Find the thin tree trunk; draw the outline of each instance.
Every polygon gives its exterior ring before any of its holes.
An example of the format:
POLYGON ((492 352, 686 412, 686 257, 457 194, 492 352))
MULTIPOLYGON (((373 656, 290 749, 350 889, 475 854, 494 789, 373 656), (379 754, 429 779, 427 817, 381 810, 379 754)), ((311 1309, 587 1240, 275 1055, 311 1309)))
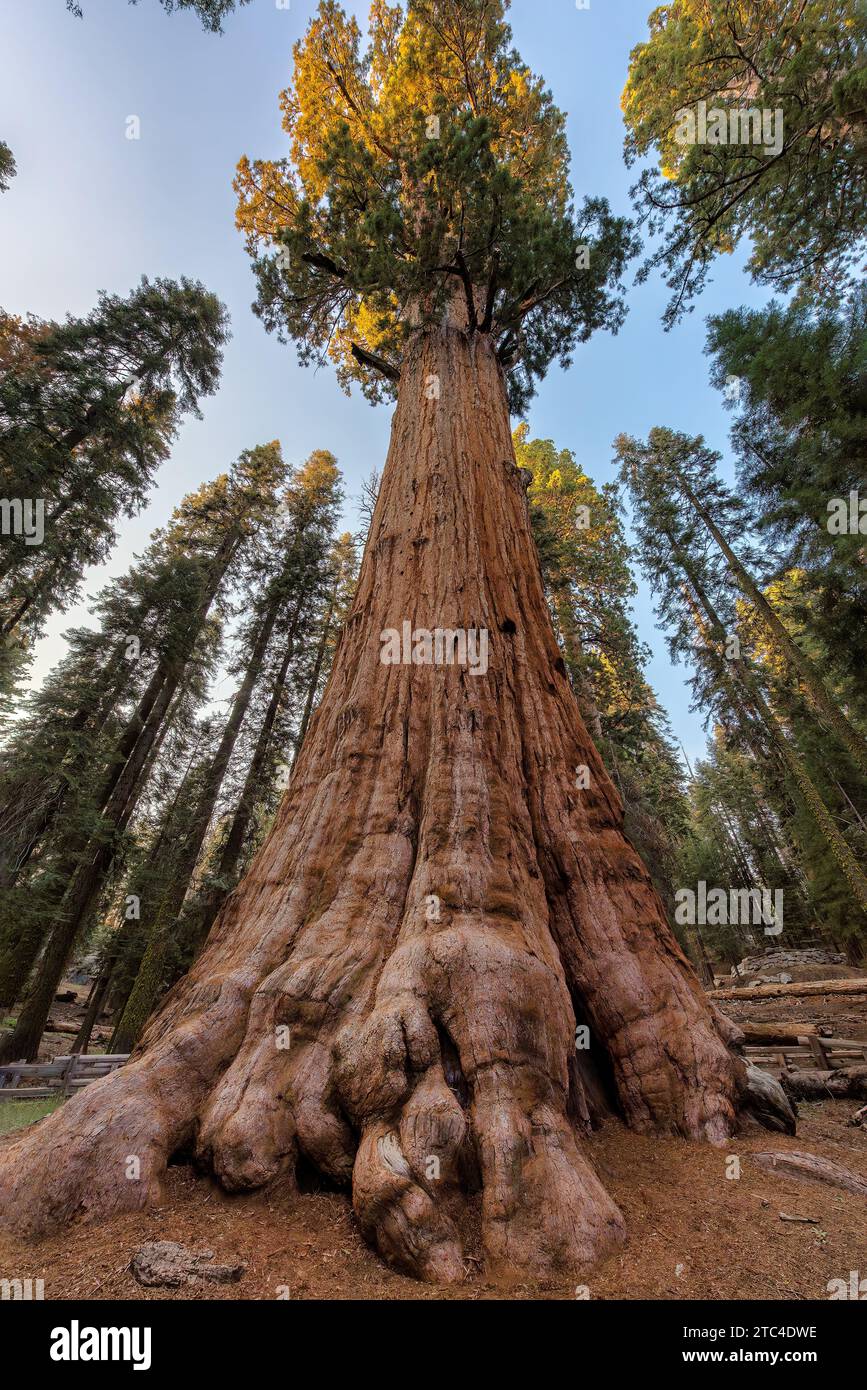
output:
MULTIPOLYGON (((867 910, 867 879, 861 870, 850 847, 841 834, 812 779, 794 741, 787 736, 760 691, 757 680, 744 661, 740 658, 728 662, 732 669, 731 679, 737 683, 759 717, 787 771, 803 797, 804 802, 839 866, 854 897, 861 907, 867 910)), ((703 589, 685 565, 684 569, 695 597, 694 613, 699 631, 704 640, 725 632, 721 620, 703 589)))
POLYGON ((102 790, 104 801, 99 830, 90 838, 89 845, 82 846, 77 839, 58 873, 61 882, 71 880, 58 910, 58 920, 51 931, 39 967, 13 1030, 0 1041, 0 1061, 36 1057, 54 994, 76 940, 96 903, 115 855, 118 844, 145 785, 144 768, 153 765, 152 755, 165 733, 167 712, 179 687, 203 623, 238 541, 235 534, 226 538, 212 566, 207 588, 186 630, 186 640, 182 656, 175 655, 164 671, 162 662, 155 672, 133 719, 121 739, 118 749, 131 748, 125 763, 118 756, 102 790), (145 708, 148 712, 143 727, 139 727, 145 708))
POLYGON ((160 730, 159 705, 152 714, 155 726, 153 738, 147 746, 142 742, 129 777, 121 782, 103 820, 102 842, 92 841, 90 856, 78 868, 60 906, 59 919, 50 933, 36 972, 14 1028, 0 1042, 0 1060, 33 1060, 37 1055, 55 994, 77 939, 95 906, 114 858, 117 845, 126 828, 145 785, 146 777, 140 776, 160 730))
POLYGON ((724 826, 738 871, 743 877, 745 886, 754 886, 756 881, 754 872, 740 839, 727 810, 721 802, 717 801, 713 804, 724 826))
POLYGON ((695 930, 695 936, 698 948, 699 964, 700 975, 707 989, 714 989, 715 977, 713 967, 709 957, 700 928, 696 923, 695 930))
MULTIPOLYGON (((0 954, 0 1004, 10 1004, 21 995, 47 937, 49 945, 40 963, 39 980, 35 978, 14 1034, 0 1040, 0 1057, 35 1056, 54 993, 83 921, 93 905, 114 856, 114 845, 120 833, 121 814, 133 795, 137 799, 147 779, 140 776, 145 766, 153 764, 153 755, 166 729, 164 715, 173 694, 168 682, 163 681, 156 703, 151 706, 149 717, 131 759, 110 778, 115 788, 114 798, 104 810, 101 824, 102 841, 79 834, 70 837, 62 848, 60 864, 50 867, 55 882, 68 885, 58 896, 56 922, 50 927, 47 907, 36 919, 28 919, 22 932, 5 943, 0 954), (26 1052, 11 1054, 8 1049, 24 1045, 26 1052), (44 1012, 43 1025, 35 1036, 39 1016, 44 1012), (34 994, 39 996, 39 1004, 29 1008, 34 994), (84 858, 89 848, 96 848, 89 859, 84 858), (31 1020, 25 1027, 24 1018, 31 1020)), ((134 800, 122 822, 124 826, 132 811, 134 800)))
MULTIPOLYGON (((69 766, 65 762, 60 769, 61 780, 45 803, 43 810, 36 823, 27 828, 27 841, 15 858, 14 863, 0 869, 0 888, 10 888, 15 885, 34 853, 49 831, 66 799, 70 784, 82 774, 88 764, 86 754, 79 750, 74 755, 69 766)), ((92 707, 81 707, 64 728, 64 732, 80 733, 90 724, 89 736, 98 735, 117 700, 121 682, 116 679, 121 660, 115 655, 106 665, 101 678, 110 682, 94 714, 92 707)), ((9 826, 9 817, 4 817, 4 829, 14 835, 14 826, 9 826)))
MULTIPOLYGON (((113 992, 110 1002, 115 1018, 115 1024, 109 1047, 110 1053, 118 1052, 118 1022, 131 992, 147 945, 147 926, 141 919, 130 919, 124 921, 117 935, 115 954, 116 962, 123 965, 121 987, 113 992)), ((158 834, 147 855, 146 867, 149 876, 160 871, 160 863, 167 839, 171 839, 177 828, 175 818, 178 806, 185 794, 201 742, 201 733, 191 751, 183 777, 165 814, 158 834)), ((113 979, 117 980, 118 971, 115 970, 113 979)), ((132 886, 141 886, 134 880, 132 886)))
MULTIPOLYGON (((52 582, 62 567, 62 560, 58 559, 50 566, 48 570, 36 583, 29 593, 22 596, 17 609, 0 623, 0 635, 7 637, 12 633, 32 606, 50 586, 52 582)), ((11 593, 4 601, 14 601, 15 595, 11 593)))
POLYGON ((308 686, 302 717, 298 732, 292 764, 293 768, 302 747, 312 713, 317 689, 324 661, 335 603, 333 595, 330 600, 318 645, 312 673, 308 686))
POLYGON ((272 692, 239 800, 221 854, 215 877, 227 886, 221 890, 213 884, 206 892, 193 927, 191 943, 194 948, 206 939, 219 911, 228 895, 236 874, 256 803, 263 790, 263 775, 271 747, 273 730, 286 682, 287 675, 293 652, 293 645, 290 640, 273 684, 272 692))
POLYGON ((278 584, 259 625, 242 682, 235 695, 230 713, 198 799, 191 823, 185 834, 180 853, 172 867, 170 879, 158 908, 153 927, 134 984, 115 1032, 116 1044, 120 1051, 130 1050, 163 992, 171 951, 171 934, 184 901, 201 852, 223 780, 256 684, 281 606, 278 584))
POLYGON ((580 637, 577 631, 569 595, 559 592, 554 594, 554 601, 566 655, 571 662, 576 675, 577 688, 576 695, 584 722, 598 747, 603 743, 603 733, 601 715, 595 700, 591 685, 584 671, 583 664, 584 653, 580 637))
POLYGON ((857 767, 867 776, 867 742, 849 722, 836 702, 831 698, 817 669, 813 663, 792 639, 786 628, 759 588, 727 542, 709 513, 686 482, 678 475, 684 494, 720 548, 740 589, 753 604, 760 620, 774 643, 788 662, 801 676, 813 705, 851 755, 857 767))
POLYGON ((577 1007, 609 1063, 622 1114, 634 1128, 728 1142, 746 1072, 725 1044, 736 1032, 711 1006, 671 932, 647 872, 622 833, 623 808, 581 720, 549 618, 512 445, 504 381, 489 338, 445 328, 414 333, 403 359, 389 456, 356 594, 328 682, 271 833, 223 911, 193 969, 168 995, 127 1066, 0 1150, 0 1210, 18 1231, 46 1230, 84 1209, 91 1216, 155 1200, 170 1156, 188 1144, 229 1190, 254 1188, 293 1173, 299 1152, 333 1180, 350 1183, 360 1228, 395 1265, 431 1280, 461 1280, 465 1273, 458 1214, 470 1172, 480 1174, 482 1240, 490 1271, 541 1277, 584 1266, 622 1241, 624 1221, 581 1150, 573 1116, 589 1113, 574 1055, 577 1007), (490 664, 383 663, 381 634, 406 623, 418 628, 486 631, 490 664), (126 1181, 122 1158, 132 1152, 141 1159, 140 1182, 126 1181), (589 788, 575 787, 580 764, 592 770, 589 788))
POLYGON ((92 1033, 102 1007, 111 979, 116 961, 113 956, 109 956, 104 962, 91 994, 81 1026, 72 1048, 72 1053, 87 1053, 92 1033))

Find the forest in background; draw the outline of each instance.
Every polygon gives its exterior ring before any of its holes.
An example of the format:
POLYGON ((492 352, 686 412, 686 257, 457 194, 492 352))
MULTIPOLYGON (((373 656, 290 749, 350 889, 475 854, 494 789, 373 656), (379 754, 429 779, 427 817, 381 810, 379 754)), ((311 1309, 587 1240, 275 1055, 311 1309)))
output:
MULTIPOLYGON (((583 718, 626 807, 626 832, 648 866, 676 932, 706 980, 767 940, 758 929, 722 920, 680 924, 675 894, 696 883, 785 891, 781 945, 828 945, 862 962, 867 924, 867 600, 863 482, 867 472, 867 296, 852 267, 863 238, 863 38, 848 4, 802 6, 798 32, 810 36, 795 73, 785 23, 761 43, 760 105, 789 107, 793 82, 807 83, 817 137, 806 156, 792 140, 784 170, 752 192, 738 150, 673 146, 666 112, 686 44, 722 63, 713 26, 664 27, 636 49, 624 98, 629 159, 659 147, 664 178, 651 166, 635 185, 638 223, 666 236, 640 275, 662 267, 672 287, 671 322, 697 292, 715 254, 751 234, 754 276, 783 295, 765 309, 735 308, 707 322, 707 371, 731 408, 736 491, 723 484, 719 456, 663 416, 645 440, 613 440, 620 484, 597 487, 564 441, 533 439, 532 423, 518 424, 514 437, 552 620, 583 718), (644 673, 649 655, 630 613, 637 572, 650 584, 673 659, 686 665, 709 735, 706 756, 690 767, 644 673), (822 193, 843 188, 833 226, 822 193), (855 154, 832 127, 859 131, 855 154)), ((128 571, 93 598, 94 627, 69 632, 67 654, 38 690, 27 690, 28 663, 47 617, 80 596, 88 568, 110 555, 120 525, 143 505, 183 418, 218 388, 227 321, 223 305, 197 281, 144 280, 127 295, 105 293, 88 316, 59 323, 0 315, 0 454, 4 498, 42 498, 45 514, 4 528, 0 558, 2 753, 0 780, 0 1010, 12 1027, 2 1057, 34 1057, 68 963, 87 957, 97 978, 75 1048, 87 1048, 97 1018, 111 1017, 110 1052, 129 1051, 165 993, 186 969, 268 830, 325 682, 352 597, 377 486, 372 478, 359 534, 338 533, 343 492, 338 462, 325 449, 290 462, 277 442, 257 443, 187 498, 128 571), (28 521, 45 527, 36 545, 28 521)), ((363 348, 345 352, 340 370, 379 396, 390 345, 367 323, 363 348)), ((269 170, 240 163, 239 226, 255 241, 269 170)), ((527 414, 535 351, 516 335, 503 354, 518 360, 515 420, 527 414)), ((258 263, 260 316, 272 328, 280 262, 258 263)), ((202 0, 192 6, 216 29, 233 5, 202 0)), ((15 177, 14 153, 0 145, 0 189, 15 177)), ((307 257, 307 278, 330 270, 307 257)))

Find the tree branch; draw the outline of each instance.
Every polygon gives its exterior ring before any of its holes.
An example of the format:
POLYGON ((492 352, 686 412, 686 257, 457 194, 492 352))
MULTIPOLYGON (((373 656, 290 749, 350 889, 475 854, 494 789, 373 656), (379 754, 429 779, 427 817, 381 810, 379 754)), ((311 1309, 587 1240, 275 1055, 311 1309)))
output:
POLYGON ((354 342, 350 345, 352 356, 362 365, 378 371, 391 381, 398 382, 400 378, 400 371, 398 367, 381 357, 364 349, 354 342))
POLYGON ((330 257, 320 253, 305 253, 301 255, 301 260, 312 266, 323 270, 340 279, 345 279, 347 272, 339 267, 330 257))
POLYGON ((474 332, 478 326, 472 282, 466 262, 462 252, 458 250, 455 258, 458 269, 458 273, 463 284, 467 309, 469 331, 474 332))
POLYGON ((494 306, 497 289, 497 277, 498 261, 495 255, 488 284, 485 308, 480 332, 489 333, 492 327, 494 306))

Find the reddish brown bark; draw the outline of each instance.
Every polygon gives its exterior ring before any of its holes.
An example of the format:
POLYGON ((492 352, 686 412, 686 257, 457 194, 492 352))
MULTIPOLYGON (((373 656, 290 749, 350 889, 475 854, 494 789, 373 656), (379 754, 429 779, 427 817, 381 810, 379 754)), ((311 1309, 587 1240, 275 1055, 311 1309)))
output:
POLYGON ((489 1271, 541 1276, 585 1265, 623 1239, 623 1220, 581 1150, 575 1121, 597 1107, 574 1062, 575 1009, 590 1026, 595 1051, 608 1057, 622 1115, 636 1128, 725 1142, 732 1129, 744 1069, 724 1045, 733 1032, 711 1007, 670 931, 647 873, 622 833, 622 807, 583 725, 553 636, 512 448, 503 379, 488 337, 446 329, 416 334, 405 356, 389 454, 357 592, 321 706, 313 719, 273 831, 219 918, 200 958, 152 1021, 132 1062, 0 1152, 0 1207, 20 1230, 41 1231, 74 1215, 141 1205, 157 1196, 168 1157, 191 1147, 228 1189, 250 1189, 293 1170, 299 1152, 333 1180, 350 1183, 361 1228, 388 1260, 427 1279, 458 1279, 464 1267, 456 1217, 465 1189, 481 1181, 483 1236, 489 1271), (380 633, 409 621, 417 628, 487 629, 490 667, 484 676, 458 666, 382 665, 380 633), (140 1181, 124 1176, 130 1154, 141 1158, 140 1181), (589 789, 576 787, 576 767, 592 771, 589 789), (278 1047, 280 1026, 292 1029, 289 1049, 278 1047))

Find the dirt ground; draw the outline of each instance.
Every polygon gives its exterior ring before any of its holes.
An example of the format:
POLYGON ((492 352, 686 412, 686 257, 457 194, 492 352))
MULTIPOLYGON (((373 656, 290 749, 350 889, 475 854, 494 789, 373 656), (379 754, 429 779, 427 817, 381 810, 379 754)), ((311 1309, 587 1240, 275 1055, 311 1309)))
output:
MULTIPOLYGON (((769 1174, 750 1162, 750 1152, 772 1149, 803 1149, 831 1158, 867 1178, 867 1132, 845 1125, 856 1103, 827 1101, 802 1106, 797 1140, 752 1129, 722 1151, 685 1141, 643 1138, 612 1121, 587 1144, 604 1183, 624 1212, 630 1237, 622 1251, 587 1273, 583 1281, 592 1299, 823 1299, 831 1278, 848 1278, 850 1269, 867 1270, 867 1214, 863 1200, 828 1187, 769 1174), (741 1177, 726 1178, 729 1155, 740 1157, 741 1177), (812 1218, 812 1224, 782 1221, 780 1214, 812 1218)), ((423 1285, 386 1268, 361 1239, 346 1195, 334 1192, 273 1190, 269 1193, 232 1198, 186 1167, 170 1169, 165 1205, 142 1213, 119 1216, 95 1226, 78 1226, 33 1246, 0 1235, 0 1277, 44 1279, 46 1299, 206 1299, 407 1300, 575 1299, 579 1280, 559 1285, 492 1285, 479 1271, 476 1212, 469 1215, 465 1282, 449 1289, 423 1285), (167 1238, 200 1250, 213 1250, 216 1262, 245 1264, 241 1282, 225 1286, 208 1284, 176 1290, 143 1289, 129 1272, 129 1261, 140 1243, 167 1238)))
MULTIPOLYGON (((0 1234, 0 1278, 43 1278, 46 1299, 182 1299, 421 1300, 660 1299, 824 1299, 829 1279, 848 1278, 851 1269, 867 1272, 867 1202, 843 1191, 767 1173, 749 1160, 751 1152, 798 1148, 830 1159, 867 1178, 867 1130, 846 1125, 861 1102, 827 1100, 800 1104, 797 1138, 768 1133, 751 1122, 725 1151, 680 1140, 639 1137, 614 1120, 586 1142, 587 1152, 627 1220, 628 1242, 620 1252, 578 1278, 557 1285, 491 1284, 481 1272, 477 1206, 469 1205, 464 1233, 467 1257, 464 1283, 446 1288, 423 1285, 387 1268, 362 1239, 346 1193, 318 1190, 296 1192, 279 1185, 266 1194, 228 1197, 216 1184, 186 1167, 170 1168, 164 1206, 89 1226, 79 1225, 33 1246, 0 1234), (179 1290, 143 1288, 129 1272, 130 1259, 140 1244, 162 1238, 211 1252, 218 1263, 241 1263, 246 1267, 241 1282, 224 1286, 204 1283, 179 1290), (732 1154, 740 1159, 740 1178, 727 1178, 732 1154), (782 1221, 781 1214, 811 1219, 782 1221)), ((865 996, 724 1001, 723 1009, 734 1021, 809 1021, 832 1027, 835 1036, 867 1038, 865 996)), ((53 1018, 79 1020, 85 991, 79 987, 80 1005, 54 1005, 53 1018)), ((46 1051, 68 1051, 69 1035, 54 1035, 46 1051)))

